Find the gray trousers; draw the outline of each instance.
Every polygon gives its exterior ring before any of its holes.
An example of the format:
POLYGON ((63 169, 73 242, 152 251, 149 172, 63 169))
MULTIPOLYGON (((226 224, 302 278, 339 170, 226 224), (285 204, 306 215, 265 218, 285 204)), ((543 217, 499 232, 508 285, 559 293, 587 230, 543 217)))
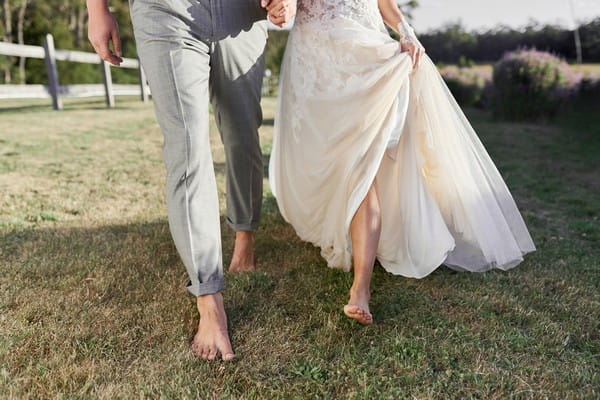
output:
POLYGON ((259 144, 258 129, 262 121, 260 102, 262 80, 264 72, 264 52, 267 38, 266 13, 260 6, 260 0, 130 0, 130 9, 139 58, 145 70, 152 93, 157 119, 164 136, 163 155, 166 168, 166 192, 169 226, 175 244, 189 275, 187 289, 195 296, 216 293, 224 288, 218 195, 209 139, 209 98, 225 149, 226 163, 227 221, 235 231, 255 231, 258 226, 262 199, 263 159, 259 144))

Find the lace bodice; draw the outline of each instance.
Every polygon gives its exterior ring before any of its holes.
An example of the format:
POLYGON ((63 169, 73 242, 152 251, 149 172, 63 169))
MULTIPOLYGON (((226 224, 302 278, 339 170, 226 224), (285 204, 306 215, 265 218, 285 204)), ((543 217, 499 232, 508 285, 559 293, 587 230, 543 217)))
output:
POLYGON ((380 29, 384 27, 378 7, 377 0, 298 0, 296 23, 301 24, 311 23, 326 24, 337 18, 343 18, 352 20, 366 26, 380 29))

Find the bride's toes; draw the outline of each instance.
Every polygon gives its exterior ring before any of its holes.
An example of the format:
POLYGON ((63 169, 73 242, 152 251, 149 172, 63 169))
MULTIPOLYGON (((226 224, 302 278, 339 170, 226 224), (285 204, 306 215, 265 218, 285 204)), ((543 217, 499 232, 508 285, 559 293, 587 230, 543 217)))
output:
POLYGON ((358 318, 357 319, 358 322, 364 325, 367 325, 372 324, 373 321, 372 316, 370 313, 364 310, 361 310, 360 317, 358 318))
POLYGON ((372 315, 367 311, 356 305, 351 304, 347 304, 343 308, 345 315, 352 319, 353 319, 362 324, 367 325, 372 324, 373 320, 372 315))
POLYGON ((349 305, 345 305, 343 309, 345 314, 349 317, 351 318, 355 318, 360 312, 360 308, 358 306, 347 304, 349 305))

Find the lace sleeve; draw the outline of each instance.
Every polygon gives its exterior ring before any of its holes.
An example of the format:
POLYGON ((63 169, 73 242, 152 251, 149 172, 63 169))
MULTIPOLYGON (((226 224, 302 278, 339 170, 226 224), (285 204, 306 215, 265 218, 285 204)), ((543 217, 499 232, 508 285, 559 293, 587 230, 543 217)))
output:
POLYGON ((399 40, 401 44, 412 44, 419 47, 424 48, 418 39, 411 25, 403 18, 397 27, 400 36, 399 40))

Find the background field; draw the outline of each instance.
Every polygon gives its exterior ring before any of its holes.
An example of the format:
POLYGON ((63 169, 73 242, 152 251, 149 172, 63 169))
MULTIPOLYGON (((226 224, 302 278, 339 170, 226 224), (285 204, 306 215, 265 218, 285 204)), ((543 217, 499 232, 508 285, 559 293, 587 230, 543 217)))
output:
MULTIPOLYGON (((65 112, 52 112, 45 101, 0 103, 0 398, 343 398, 366 399, 407 398, 555 399, 598 398, 600 385, 599 190, 600 118, 594 113, 571 114, 547 124, 499 123, 486 112, 468 109, 469 117, 512 190, 539 250, 513 271, 481 274, 456 273, 443 267, 422 281, 395 277, 376 269, 373 285, 373 311, 377 322, 367 329, 349 321, 341 313, 352 275, 328 269, 315 248, 300 241, 279 215, 273 197, 265 190, 263 221, 257 241, 258 272, 227 278, 226 302, 238 363, 205 363, 194 358, 187 349, 197 323, 193 300, 182 287, 187 277, 169 236, 163 199, 162 139, 150 105, 119 97, 117 110, 105 110, 101 99, 67 102, 65 112)), ((265 121, 261 133, 266 162, 271 142, 274 98, 264 99, 265 121)), ((213 125, 215 165, 223 201, 224 155, 213 125)), ((226 263, 232 249, 232 232, 223 224, 226 263)))
MULTIPOLYGON (((574 71, 583 73, 584 75, 597 78, 600 77, 600 64, 585 63, 583 64, 570 64, 570 66, 574 71)), ((491 77, 493 74, 493 64, 476 64, 468 68, 470 68, 479 71, 486 76, 491 77)), ((449 65, 445 68, 459 68, 459 65, 449 65)))

